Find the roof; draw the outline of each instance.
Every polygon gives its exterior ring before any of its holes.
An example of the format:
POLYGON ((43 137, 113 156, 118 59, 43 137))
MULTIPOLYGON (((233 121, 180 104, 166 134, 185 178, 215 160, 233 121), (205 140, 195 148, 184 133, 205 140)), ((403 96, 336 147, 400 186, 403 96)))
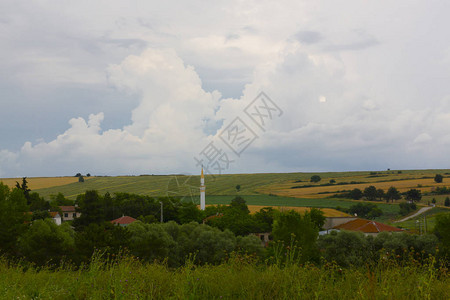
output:
POLYGON ((49 213, 52 218, 59 217, 60 217, 58 212, 49 212, 49 213))
POLYGON ((398 232, 403 231, 402 229, 381 223, 371 220, 357 218, 357 219, 332 227, 335 229, 355 231, 359 231, 365 233, 370 233, 391 232, 398 232))
POLYGON ((110 222, 114 224, 118 224, 122 225, 126 224, 130 224, 136 221, 138 221, 137 220, 131 217, 127 216, 123 216, 119 218, 111 221, 110 222))
POLYGON ((63 212, 75 212, 75 206, 58 206, 61 210, 63 212))

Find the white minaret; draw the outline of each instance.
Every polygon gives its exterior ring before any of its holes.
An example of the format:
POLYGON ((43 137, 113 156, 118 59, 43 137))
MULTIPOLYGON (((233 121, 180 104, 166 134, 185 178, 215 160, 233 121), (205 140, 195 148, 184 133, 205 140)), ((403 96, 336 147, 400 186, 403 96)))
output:
POLYGON ((205 210, 205 192, 206 188, 205 185, 205 181, 203 171, 203 166, 201 171, 201 175, 200 184, 201 182, 200 189, 200 208, 201 210, 205 210))

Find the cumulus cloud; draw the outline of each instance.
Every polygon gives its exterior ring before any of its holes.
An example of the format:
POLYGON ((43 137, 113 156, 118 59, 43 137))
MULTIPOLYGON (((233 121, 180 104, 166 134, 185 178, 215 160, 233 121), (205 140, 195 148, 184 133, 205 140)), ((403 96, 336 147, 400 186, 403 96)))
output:
POLYGON ((448 41, 440 37, 437 29, 449 27, 443 2, 425 6, 419 2, 399 1, 386 10, 386 2, 362 3, 356 0, 345 6, 341 3, 294 1, 290 4, 233 2, 190 4, 163 2, 155 10, 152 3, 136 12, 127 5, 112 1, 107 7, 91 8, 93 4, 81 1, 69 9, 50 5, 9 5, 0 22, 1 53, 4 61, 0 81, 0 85, 5 92, 4 109, 0 113, 0 126, 14 132, 12 125, 18 119, 34 128, 47 121, 51 129, 53 119, 64 117, 64 127, 57 126, 44 136, 39 131, 21 140, 19 150, 9 149, 7 141, 0 141, 0 176, 70 175, 80 171, 95 174, 128 174, 197 172, 193 158, 212 140, 229 152, 219 138, 221 131, 236 117, 254 125, 242 111, 263 90, 283 111, 283 116, 274 119, 264 131, 257 127, 253 128, 258 137, 234 163, 228 172, 249 172, 444 167, 450 162, 441 149, 450 146, 450 91, 448 84, 448 41), (195 8, 200 5, 205 12, 199 15, 195 8), (89 12, 102 11, 101 15, 89 12))

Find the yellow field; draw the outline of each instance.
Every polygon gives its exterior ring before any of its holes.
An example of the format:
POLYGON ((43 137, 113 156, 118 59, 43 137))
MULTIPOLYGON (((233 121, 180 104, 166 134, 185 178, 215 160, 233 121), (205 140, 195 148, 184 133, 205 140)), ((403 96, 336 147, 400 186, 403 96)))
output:
MULTIPOLYGON (((28 187, 32 190, 44 188, 48 188, 58 186, 60 186, 72 183, 78 182, 78 177, 31 177, 27 179, 28 187)), ((22 178, 4 178, 0 180, 0 182, 12 188, 16 186, 16 182, 22 183, 22 178)), ((85 181, 93 177, 84 177, 85 181)))
POLYGON ((433 188, 447 185, 444 183, 436 183, 431 177, 426 179, 418 179, 383 182, 374 182, 359 184, 338 185, 326 186, 316 186, 305 188, 300 188, 292 189, 291 187, 298 185, 305 185, 310 183, 296 183, 292 181, 279 184, 270 185, 258 190, 260 193, 272 193, 281 196, 303 198, 324 198, 329 196, 342 190, 351 190, 357 188, 362 190, 371 185, 375 186, 378 189, 382 189, 386 191, 392 186, 396 187, 401 193, 413 188, 421 190, 423 192, 430 192, 433 188), (324 194, 319 194, 319 193, 327 192, 324 194))
MULTIPOLYGON (((338 210, 329 208, 320 208, 320 210, 324 212, 324 216, 327 217, 348 217, 351 216, 347 214, 338 210)), ((277 209, 281 211, 286 211, 293 210, 302 214, 303 214, 311 209, 310 207, 304 207, 282 206, 277 206, 279 207, 272 206, 272 208, 277 209)), ((251 213, 253 213, 257 212, 261 209, 268 206, 251 205, 247 205, 251 213)))
MULTIPOLYGON (((310 207, 304 207, 282 206, 271 206, 265 205, 267 206, 257 205, 248 205, 248 208, 252 214, 257 212, 266 207, 271 207, 278 210, 282 211, 286 211, 293 210, 302 214, 303 214, 311 209, 310 207)), ((350 215, 335 209, 327 208, 320 208, 321 211, 323 211, 325 217, 350 217, 350 215)), ((205 205, 208 206, 213 206, 211 205, 205 205)))

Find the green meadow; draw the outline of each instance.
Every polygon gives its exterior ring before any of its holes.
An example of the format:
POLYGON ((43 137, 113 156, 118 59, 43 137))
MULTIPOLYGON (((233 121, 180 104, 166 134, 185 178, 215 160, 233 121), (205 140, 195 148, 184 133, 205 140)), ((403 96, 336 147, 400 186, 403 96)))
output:
POLYGON ((447 269, 439 265, 431 258, 421 264, 412 260, 406 263, 399 263, 394 260, 387 258, 375 266, 343 269, 332 263, 326 263, 320 266, 291 263, 287 260, 285 264, 257 264, 249 257, 235 256, 218 265, 197 266, 187 262, 185 266, 171 270, 163 263, 143 263, 133 257, 125 257, 114 260, 105 260, 95 255, 91 263, 79 269, 74 269, 69 266, 62 266, 55 270, 44 267, 39 270, 33 267, 14 264, 0 258, 0 298, 5 299, 448 299, 448 289, 450 282, 447 269))

